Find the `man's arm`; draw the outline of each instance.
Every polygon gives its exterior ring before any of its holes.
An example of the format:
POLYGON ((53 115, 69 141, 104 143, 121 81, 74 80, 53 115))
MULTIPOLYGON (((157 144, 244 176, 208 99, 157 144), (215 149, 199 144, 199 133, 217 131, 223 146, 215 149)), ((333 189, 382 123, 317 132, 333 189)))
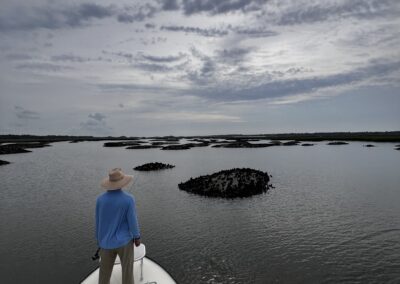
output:
POLYGON ((136 246, 139 246, 140 244, 140 231, 137 216, 135 202, 134 198, 132 198, 130 204, 129 202, 129 206, 127 216, 129 228, 133 235, 134 241, 136 246))
POLYGON ((98 235, 99 227, 98 229, 99 225, 99 202, 100 201, 96 200, 96 204, 95 217, 95 237, 97 241, 98 245, 99 243, 98 235))

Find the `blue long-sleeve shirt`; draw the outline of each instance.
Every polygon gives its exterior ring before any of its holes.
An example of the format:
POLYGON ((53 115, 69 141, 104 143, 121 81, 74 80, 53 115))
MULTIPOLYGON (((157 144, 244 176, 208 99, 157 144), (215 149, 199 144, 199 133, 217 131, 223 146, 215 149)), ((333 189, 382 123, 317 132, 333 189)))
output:
POLYGON ((134 238, 140 238, 140 232, 137 217, 134 197, 130 194, 120 190, 113 190, 105 192, 98 197, 96 203, 96 237, 100 247, 106 249, 111 249, 120 247, 125 245, 134 238))

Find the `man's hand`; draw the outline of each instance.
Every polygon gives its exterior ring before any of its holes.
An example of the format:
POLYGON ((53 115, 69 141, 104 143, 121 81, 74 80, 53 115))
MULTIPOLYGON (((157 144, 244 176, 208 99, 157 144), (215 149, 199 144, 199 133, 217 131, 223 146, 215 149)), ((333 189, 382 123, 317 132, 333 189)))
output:
POLYGON ((138 239, 134 239, 135 246, 138 247, 141 243, 140 238, 136 238, 138 239))

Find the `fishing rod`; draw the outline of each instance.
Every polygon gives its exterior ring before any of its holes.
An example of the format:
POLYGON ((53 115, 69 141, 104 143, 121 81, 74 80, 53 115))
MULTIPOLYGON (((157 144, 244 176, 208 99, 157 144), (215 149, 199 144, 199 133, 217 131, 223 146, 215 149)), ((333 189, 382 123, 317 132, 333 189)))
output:
POLYGON ((98 248, 93 256, 91 257, 93 261, 94 261, 100 258, 99 253, 100 251, 100 247, 98 247, 98 248))
POLYGON ((138 179, 139 175, 139 173, 138 173, 134 176, 133 181, 133 182, 129 188, 129 191, 131 191, 136 183, 138 179))

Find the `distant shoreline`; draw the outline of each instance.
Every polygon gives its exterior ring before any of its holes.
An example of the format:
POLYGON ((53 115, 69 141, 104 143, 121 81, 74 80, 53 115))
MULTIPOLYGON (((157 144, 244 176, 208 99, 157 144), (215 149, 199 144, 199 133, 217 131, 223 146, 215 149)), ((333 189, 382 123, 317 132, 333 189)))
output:
POLYGON ((332 132, 310 133, 297 133, 275 134, 232 134, 188 136, 150 136, 146 137, 142 136, 118 136, 120 137, 112 136, 101 137, 91 136, 77 136, 55 135, 0 135, 0 143, 31 142, 54 142, 71 141, 75 142, 86 141, 127 140, 146 139, 169 139, 173 138, 186 139, 200 138, 215 139, 224 139, 247 140, 247 139, 284 140, 312 141, 314 142, 335 140, 336 141, 354 141, 377 142, 400 142, 400 131, 389 131, 387 132, 332 132))

